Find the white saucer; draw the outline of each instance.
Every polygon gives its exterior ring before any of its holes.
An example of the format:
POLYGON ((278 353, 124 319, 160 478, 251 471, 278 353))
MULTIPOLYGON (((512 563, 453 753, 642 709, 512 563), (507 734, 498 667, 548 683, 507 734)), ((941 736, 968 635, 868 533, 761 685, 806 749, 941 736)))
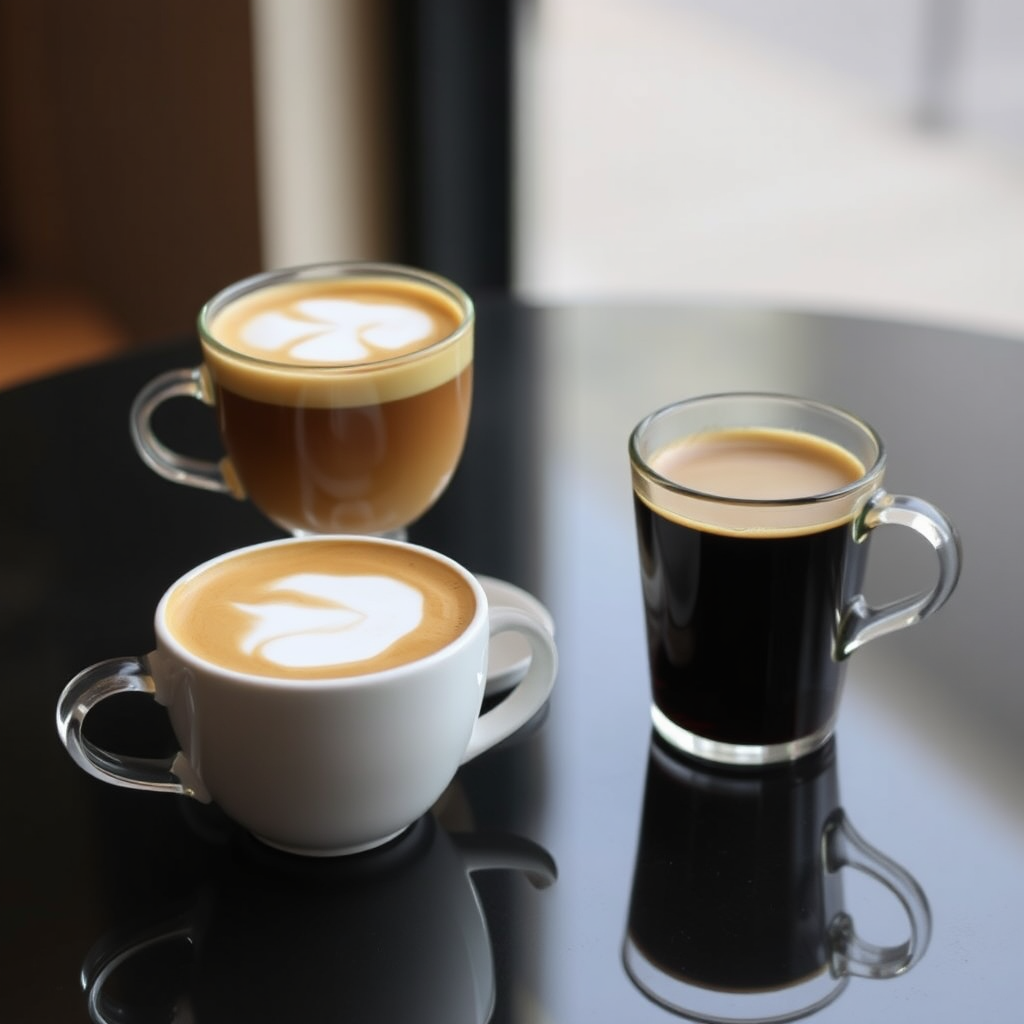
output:
MULTIPOLYGON (((489 696, 505 692, 522 679, 529 666, 530 654, 527 642, 523 637, 512 633, 504 633, 496 636, 491 641, 488 659, 488 676, 485 694, 489 696)), ((550 613, 537 598, 514 584, 488 576, 476 574, 491 607, 513 607, 525 612, 554 634, 554 622, 550 613)))

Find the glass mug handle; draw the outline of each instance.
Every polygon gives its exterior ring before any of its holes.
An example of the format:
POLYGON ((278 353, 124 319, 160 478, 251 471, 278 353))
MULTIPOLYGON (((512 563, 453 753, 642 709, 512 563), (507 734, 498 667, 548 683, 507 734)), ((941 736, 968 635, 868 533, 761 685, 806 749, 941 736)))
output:
POLYGON ((892 978, 906 972, 924 953, 929 943, 931 930, 931 915, 927 900, 919 885, 905 869, 873 847, 857 833, 842 810, 837 810, 826 824, 823 836, 824 868, 832 874, 843 867, 855 868, 874 878, 893 893, 902 905, 910 926, 910 936, 902 945, 880 946, 863 941, 856 933, 851 915, 839 912, 830 924, 829 929, 833 973, 838 977, 846 975, 878 979, 892 978))
POLYGON ((909 527, 927 540, 936 552, 939 564, 939 579, 930 591, 898 600, 878 608, 871 607, 863 594, 856 594, 841 614, 837 640, 837 657, 844 658, 869 641, 922 620, 937 610, 946 602, 956 585, 959 576, 961 559, 960 543, 954 526, 934 505, 916 497, 889 494, 880 489, 867 502, 855 526, 855 539, 862 542, 874 528, 884 525, 897 525, 909 527))
MULTIPOLYGON (((119 942, 106 943, 92 950, 81 970, 80 981, 86 997, 90 1019, 98 1024, 124 1024, 134 1016, 123 1006, 105 992, 106 984, 112 974, 139 954, 173 940, 186 941, 194 947, 196 936, 192 910, 162 924, 149 927, 119 942)), ((185 1022, 192 1019, 187 997, 178 997, 166 1010, 165 1020, 185 1022)))
POLYGON ((143 693, 155 698, 156 688, 146 659, 129 657, 103 661, 82 671, 68 684, 58 704, 56 716, 58 734, 73 760, 86 772, 103 781, 127 788, 158 792, 168 792, 192 797, 207 804, 212 799, 182 751, 168 758, 136 758, 119 755, 97 746, 83 736, 83 726, 88 713, 105 699, 121 693, 143 693))
POLYGON ((133 402, 130 415, 130 430, 133 443, 142 460, 156 473, 171 481, 211 491, 243 496, 226 460, 215 462, 182 455, 170 449, 157 438, 152 428, 151 419, 157 408, 169 399, 177 397, 190 397, 208 404, 213 404, 211 387, 204 368, 171 370, 159 375, 142 388, 133 402))

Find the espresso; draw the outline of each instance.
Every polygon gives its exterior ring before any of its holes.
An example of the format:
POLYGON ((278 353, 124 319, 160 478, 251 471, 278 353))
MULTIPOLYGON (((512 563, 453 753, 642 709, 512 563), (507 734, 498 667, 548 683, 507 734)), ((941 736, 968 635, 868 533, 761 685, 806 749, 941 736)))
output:
POLYGON ((863 465, 845 450, 821 438, 790 431, 753 429, 723 431, 690 437, 654 452, 646 461, 656 474, 693 491, 685 493, 658 486, 636 491, 634 501, 644 596, 649 658, 655 707, 669 722, 694 735, 723 743, 757 746, 786 743, 826 728, 834 709, 839 678, 834 650, 837 612, 861 584, 867 545, 855 543, 851 524, 858 510, 854 485, 865 474, 863 465), (707 500, 707 493, 732 502, 707 500))
POLYGON ((299 533, 378 533, 403 528, 427 510, 447 484, 462 453, 471 407, 473 342, 472 319, 454 297, 426 284, 395 278, 338 278, 269 285, 234 299, 210 315, 204 338, 205 360, 214 385, 221 435, 235 479, 248 496, 279 525, 299 533))
POLYGON ((308 544, 273 545, 254 549, 217 561, 180 581, 167 598, 164 616, 170 635, 197 658, 226 669, 255 676, 301 680, 333 679, 375 673, 419 660, 445 648, 464 632, 476 613, 475 595, 463 577, 451 566, 413 549, 339 540, 308 544))

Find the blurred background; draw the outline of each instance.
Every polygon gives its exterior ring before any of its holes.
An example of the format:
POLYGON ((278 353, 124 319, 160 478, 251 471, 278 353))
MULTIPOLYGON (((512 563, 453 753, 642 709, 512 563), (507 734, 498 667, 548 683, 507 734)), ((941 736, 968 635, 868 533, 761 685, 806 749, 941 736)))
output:
POLYGON ((508 288, 535 302, 680 299, 838 310, 971 326, 1024 337, 1024 3, 1008 0, 419 0, 0 0, 0 387, 104 355, 188 334, 201 303, 229 282, 267 267, 329 259, 398 259, 447 273, 472 291, 508 288))

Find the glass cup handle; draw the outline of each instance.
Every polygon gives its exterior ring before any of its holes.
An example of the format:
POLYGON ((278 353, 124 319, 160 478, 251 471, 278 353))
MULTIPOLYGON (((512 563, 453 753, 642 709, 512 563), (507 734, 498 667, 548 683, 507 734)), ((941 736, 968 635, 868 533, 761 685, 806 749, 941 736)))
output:
POLYGON ((130 430, 133 443, 142 460, 156 473, 171 481, 211 491, 230 493, 241 496, 226 461, 215 462, 182 455, 171 450, 156 437, 151 424, 152 417, 157 408, 167 400, 177 397, 190 397, 212 405, 212 391, 203 368, 171 370, 159 375, 142 388, 133 402, 130 415, 130 430))
POLYGON ((938 558, 939 574, 936 584, 930 591, 898 600, 878 608, 871 607, 862 593, 855 595, 841 615, 837 639, 837 657, 843 658, 873 639, 923 620, 937 610, 946 602, 956 585, 960 573, 961 555, 960 541, 954 526, 937 508, 922 499, 901 495, 892 495, 880 490, 869 499, 855 527, 855 539, 862 542, 874 528, 883 525, 898 525, 911 528, 931 544, 938 558))
POLYGON ((836 976, 848 975, 879 979, 893 978, 905 972, 924 955, 931 935, 931 913, 925 894, 916 881, 904 868, 869 844, 852 826, 842 810, 837 810, 826 824, 823 836, 823 860, 827 871, 834 872, 843 867, 852 867, 874 878, 893 893, 902 905, 910 926, 910 937, 902 944, 891 946, 878 946, 862 940, 855 931, 852 917, 844 912, 838 913, 829 926, 832 954, 832 968, 836 976))
POLYGON ((167 758, 144 758, 123 756, 97 746, 83 736, 83 726, 88 713, 102 701, 117 694, 133 692, 156 696, 156 685, 150 672, 147 659, 121 658, 104 661, 85 669, 72 679, 63 692, 57 706, 56 721, 59 736, 74 761, 86 772, 103 781, 119 786, 155 792, 168 792, 192 797, 206 803, 212 799, 183 752, 167 758))
POLYGON ((480 716, 477 720, 461 763, 466 763, 511 735, 528 722, 541 708, 550 695, 557 672, 557 653, 553 638, 545 628, 525 613, 516 609, 503 607, 490 609, 490 636, 501 632, 514 631, 524 636, 530 645, 532 653, 529 667, 524 677, 501 702, 480 716))
MULTIPOLYGON (((189 911, 163 924, 149 927, 127 938, 114 942, 105 942, 91 950, 81 972, 81 984, 86 996, 90 1019, 100 1024, 122 1024, 133 1016, 126 1009, 105 993, 106 984, 112 974, 139 954, 173 940, 187 940, 194 945, 195 933, 193 913, 189 911)), ((192 1019, 187 1005, 182 1005, 183 1000, 176 1000, 174 1004, 166 1008, 165 1020, 172 1022, 192 1019)))

